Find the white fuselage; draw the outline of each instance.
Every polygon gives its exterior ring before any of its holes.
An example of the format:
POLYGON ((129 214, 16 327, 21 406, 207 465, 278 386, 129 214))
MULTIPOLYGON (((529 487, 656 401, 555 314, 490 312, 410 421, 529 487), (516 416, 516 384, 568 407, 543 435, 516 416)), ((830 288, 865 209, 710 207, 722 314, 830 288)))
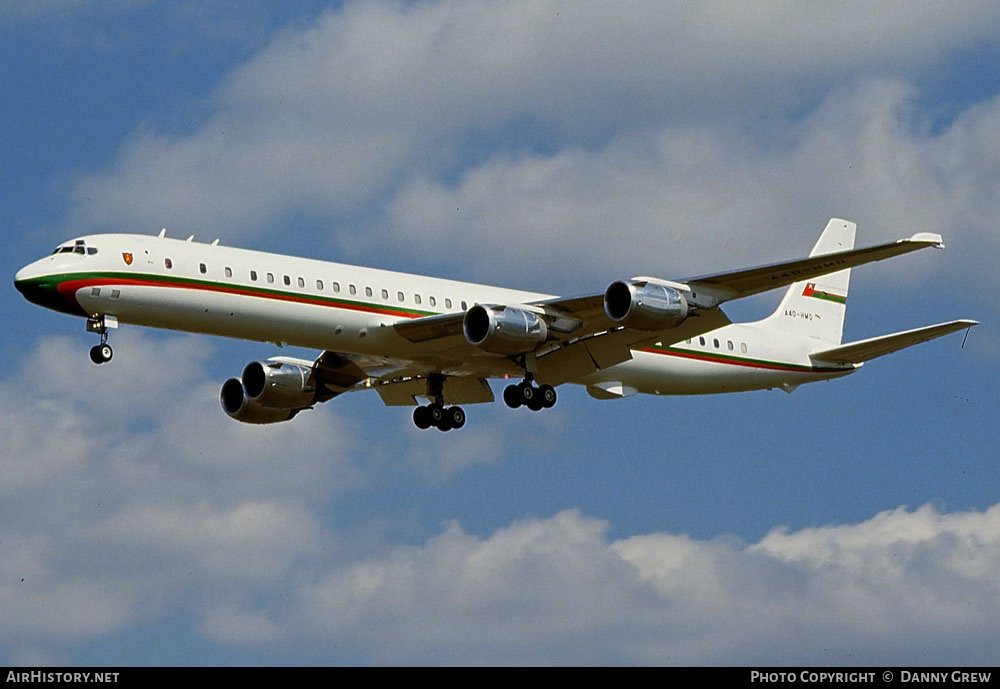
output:
MULTIPOLYGON (((394 361, 440 361, 437 372, 448 375, 517 376, 524 372, 513 360, 487 355, 457 362, 439 354, 433 342, 413 344, 389 326, 402 320, 446 313, 462 313, 474 304, 516 305, 548 299, 549 295, 154 236, 111 234, 89 236, 63 244, 60 251, 27 266, 15 276, 19 289, 28 284, 40 295, 29 300, 61 299, 60 305, 43 304, 83 316, 114 316, 119 322, 369 356, 394 361)), ((634 350, 633 359, 571 382, 583 384, 599 397, 621 397, 637 392, 656 394, 701 394, 784 387, 845 375, 855 369, 815 367, 807 354, 816 346, 805 338, 779 334, 759 323, 733 324, 686 341, 634 350)))

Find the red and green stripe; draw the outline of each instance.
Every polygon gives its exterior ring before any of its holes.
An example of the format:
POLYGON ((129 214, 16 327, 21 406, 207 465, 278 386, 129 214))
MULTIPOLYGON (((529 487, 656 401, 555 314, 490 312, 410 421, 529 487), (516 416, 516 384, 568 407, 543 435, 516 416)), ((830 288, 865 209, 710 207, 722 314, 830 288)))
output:
POLYGON ((807 283, 803 291, 802 296, 815 298, 846 305, 846 295, 840 295, 829 291, 817 290, 814 283, 807 283))
POLYGON ((844 368, 822 367, 750 358, 720 353, 706 353, 669 346, 650 346, 640 350, 649 353, 673 356, 686 359, 739 366, 760 369, 791 372, 814 373, 842 372, 844 368))
POLYGON ((71 305, 78 305, 75 296, 79 290, 92 287, 129 285, 147 287, 157 287, 203 291, 267 299, 291 303, 305 304, 406 318, 416 318, 433 315, 437 312, 320 295, 285 291, 247 285, 240 285, 182 277, 118 272, 84 272, 61 276, 57 283, 51 278, 38 278, 36 282, 49 288, 55 288, 71 305))

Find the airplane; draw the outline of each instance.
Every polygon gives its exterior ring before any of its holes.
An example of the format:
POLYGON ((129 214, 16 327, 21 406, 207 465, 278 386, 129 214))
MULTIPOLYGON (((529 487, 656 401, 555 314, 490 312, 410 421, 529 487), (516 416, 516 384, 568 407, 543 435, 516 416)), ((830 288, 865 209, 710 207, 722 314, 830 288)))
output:
POLYGON ((413 422, 420 429, 456 430, 466 424, 463 405, 495 401, 489 379, 517 379, 502 390, 506 406, 537 411, 555 405, 557 385, 583 384, 592 397, 604 400, 625 398, 640 393, 659 395, 724 393, 762 389, 793 390, 801 384, 847 376, 868 360, 978 324, 973 320, 956 320, 844 344, 842 336, 851 268, 929 247, 944 248, 940 234, 927 233, 855 250, 856 223, 832 218, 808 257, 676 281, 644 276, 615 281, 604 291, 570 298, 241 249, 165 237, 165 229, 157 235, 103 234, 71 239, 16 273, 14 286, 32 303, 87 319, 87 330, 101 336, 89 355, 96 365, 112 360, 108 330, 133 324, 321 350, 315 361, 282 356, 251 362, 221 386, 220 401, 225 413, 242 423, 279 423, 347 391, 374 389, 386 405, 415 406, 413 422), (787 291, 774 313, 756 322, 732 323, 719 306, 723 303, 787 286, 787 291))

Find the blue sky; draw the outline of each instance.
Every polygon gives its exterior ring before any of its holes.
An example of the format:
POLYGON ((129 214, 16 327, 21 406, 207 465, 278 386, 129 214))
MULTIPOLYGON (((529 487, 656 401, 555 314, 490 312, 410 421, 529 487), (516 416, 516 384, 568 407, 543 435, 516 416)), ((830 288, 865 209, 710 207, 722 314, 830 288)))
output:
MULTIPOLYGON (((110 3, 54 0, 5 4, 0 13, 5 124, 0 132, 3 270, 9 276, 68 237, 95 232, 167 232, 227 244, 556 293, 585 293, 638 273, 678 278, 805 255, 832 215, 857 221, 859 245, 888 241, 920 231, 941 232, 948 247, 854 270, 844 338, 858 339, 960 317, 980 319, 964 347, 960 333, 870 363, 847 379, 780 392, 599 402, 568 386, 549 413, 473 405, 461 433, 418 432, 404 410, 383 407, 376 395, 351 394, 272 428, 247 427, 227 419, 217 403, 219 385, 251 360, 276 353, 265 345, 124 327, 113 335, 115 362, 94 368, 82 321, 31 306, 11 287, 0 295, 8 324, 0 400, 0 662, 14 664, 578 663, 595 664, 950 664, 995 662, 1000 594, 998 319, 1000 100, 996 3, 392 3, 110 3)), ((734 320, 764 316, 780 299, 773 293, 727 309, 734 320)))

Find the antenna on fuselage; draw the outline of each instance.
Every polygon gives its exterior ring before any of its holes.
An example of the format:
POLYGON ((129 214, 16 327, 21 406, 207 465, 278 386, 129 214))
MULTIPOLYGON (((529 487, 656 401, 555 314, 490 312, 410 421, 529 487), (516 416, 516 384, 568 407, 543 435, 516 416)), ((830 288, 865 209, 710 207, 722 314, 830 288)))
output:
POLYGON ((163 227, 159 233, 158 236, 160 238, 164 238, 166 234, 167 228, 163 227))
POLYGON ((220 240, 221 239, 217 238, 211 242, 211 246, 216 246, 219 244, 220 240))
POLYGON ((186 241, 188 242, 192 242, 194 238, 194 236, 193 234, 189 236, 186 241))

